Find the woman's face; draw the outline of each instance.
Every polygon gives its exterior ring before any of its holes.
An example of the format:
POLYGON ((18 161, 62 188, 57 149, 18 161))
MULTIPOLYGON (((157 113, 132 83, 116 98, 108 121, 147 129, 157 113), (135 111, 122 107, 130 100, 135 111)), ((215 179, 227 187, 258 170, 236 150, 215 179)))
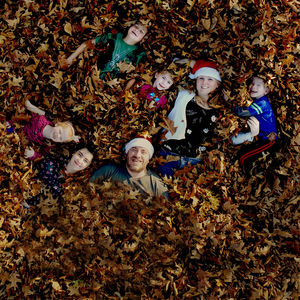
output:
POLYGON ((199 96, 201 96, 204 98, 208 98, 209 94, 211 93, 218 87, 219 83, 215 78, 208 76, 200 75, 202 76, 197 77, 196 84, 196 88, 199 96))
POLYGON ((93 154, 86 148, 82 148, 73 154, 71 159, 67 165, 66 169, 68 173, 74 173, 83 170, 89 166, 93 158, 93 154))

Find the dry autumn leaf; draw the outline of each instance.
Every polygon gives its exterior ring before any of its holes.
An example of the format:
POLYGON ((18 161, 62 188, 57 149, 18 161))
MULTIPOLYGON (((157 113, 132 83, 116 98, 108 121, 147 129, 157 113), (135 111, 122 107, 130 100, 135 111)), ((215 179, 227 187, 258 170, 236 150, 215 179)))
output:
MULTIPOLYGON (((1 54, 0 69, 1 86, 0 137, 0 267, 0 299, 142 299, 298 299, 298 269, 299 169, 299 84, 298 1, 177 1, 120 1, 79 1, 73 0, 51 1, 27 1, 4 1, 0 9, 3 22, 0 35, 1 54), (219 111, 218 125, 211 148, 198 165, 185 167, 170 178, 162 178, 169 188, 170 200, 149 197, 124 185, 106 182, 102 185, 88 184, 90 174, 106 161, 124 162, 123 147, 128 140, 139 134, 151 137, 156 150, 149 166, 156 171, 160 162, 174 162, 181 157, 159 156, 162 129, 177 131, 173 123, 166 118, 174 105, 179 87, 195 91, 195 82, 189 79, 190 66, 173 63, 174 57, 191 59, 206 58, 217 62, 222 78, 222 84, 228 92, 230 104, 225 104, 220 94, 213 97, 214 105, 219 111), (44 188, 42 203, 28 210, 23 207, 24 201, 41 192, 42 183, 35 178, 36 163, 24 159, 24 149, 27 145, 22 129, 31 116, 24 106, 25 100, 31 100, 53 117, 53 121, 70 120, 83 140, 93 145, 94 161, 88 169, 77 175, 72 175, 66 179, 63 199, 56 199, 44 188), (279 129, 280 144, 273 157, 259 161, 263 173, 244 177, 236 158, 239 148, 231 144, 229 137, 243 129, 243 120, 232 113, 231 106, 251 104, 248 80, 257 72, 265 72, 271 86, 270 99, 279 129), (92 40, 103 33, 125 33, 138 17, 143 24, 149 25, 149 30, 141 44, 148 56, 137 65, 121 63, 122 76, 100 79, 99 60, 103 59, 107 47, 99 43, 96 48, 92 40), (174 86, 165 93, 169 102, 159 111, 150 102, 142 101, 134 89, 124 93, 124 87, 131 78, 151 85, 156 72, 166 68, 173 73, 174 86), (88 48, 72 66, 66 66, 66 58, 84 41, 88 48), (16 130, 11 133, 6 131, 6 120, 11 120, 16 130)), ((75 143, 56 144, 50 151, 53 155, 72 154, 75 143)))

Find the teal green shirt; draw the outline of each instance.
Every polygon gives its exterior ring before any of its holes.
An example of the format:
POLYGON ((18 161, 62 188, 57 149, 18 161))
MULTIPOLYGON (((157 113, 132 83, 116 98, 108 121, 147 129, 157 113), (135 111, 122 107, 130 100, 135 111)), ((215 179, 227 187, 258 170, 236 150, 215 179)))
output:
POLYGON ((126 167, 112 163, 101 167, 96 171, 94 173, 90 179, 90 182, 100 183, 106 180, 121 182, 127 185, 130 185, 136 189, 140 190, 142 192, 151 196, 163 196, 168 200, 168 191, 166 185, 163 183, 161 178, 153 172, 147 169, 147 173, 145 176, 138 178, 133 178, 128 172, 126 167))
POLYGON ((100 76, 103 80, 107 73, 111 73, 112 77, 116 77, 120 72, 119 67, 118 69, 117 63, 121 62, 125 62, 134 64, 138 64, 145 55, 145 53, 142 48, 138 45, 129 45, 123 41, 123 34, 119 33, 115 34, 109 33, 97 37, 95 41, 96 45, 100 43, 105 46, 108 46, 108 48, 104 54, 104 55, 99 56, 98 65, 101 69, 100 76))

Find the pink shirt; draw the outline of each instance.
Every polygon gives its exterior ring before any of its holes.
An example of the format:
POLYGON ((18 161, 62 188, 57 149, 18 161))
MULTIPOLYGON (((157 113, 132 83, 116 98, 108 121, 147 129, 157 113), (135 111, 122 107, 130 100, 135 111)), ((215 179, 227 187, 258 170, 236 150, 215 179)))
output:
POLYGON ((39 144, 39 145, 43 145, 44 143, 45 138, 43 136, 43 132, 44 128, 48 125, 53 126, 53 123, 47 120, 45 116, 37 114, 34 113, 29 123, 24 127, 24 131, 27 137, 28 141, 39 144))
POLYGON ((142 86, 140 90, 140 95, 147 98, 150 101, 155 101, 156 105, 156 109, 161 108, 163 108, 167 102, 167 99, 165 95, 160 95, 158 90, 151 85, 147 84, 146 84, 142 86))

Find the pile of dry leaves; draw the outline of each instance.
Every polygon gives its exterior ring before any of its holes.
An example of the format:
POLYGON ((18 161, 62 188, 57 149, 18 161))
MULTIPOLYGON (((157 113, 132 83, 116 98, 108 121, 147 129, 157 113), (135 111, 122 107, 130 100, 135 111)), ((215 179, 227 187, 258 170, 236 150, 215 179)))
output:
MULTIPOLYGON (((101 1, 91 0, 7 0, 0 3, 0 76, 1 80, 0 145, 0 262, 0 299, 250 299, 296 299, 299 285, 297 281, 299 244, 299 196, 299 86, 299 44, 295 43, 299 32, 299 3, 295 0, 248 1, 180 0, 101 1), (220 99, 217 104, 220 108, 220 119, 215 147, 200 165, 179 171, 172 179, 164 179, 170 190, 170 201, 148 198, 124 186, 109 183, 92 187, 86 184, 92 171, 106 159, 121 161, 122 146, 135 135, 145 131, 155 139, 162 127, 166 126, 165 118, 175 100, 178 86, 186 83, 188 67, 175 65, 172 61, 174 57, 209 58, 218 63, 231 104, 248 103, 247 84, 253 72, 262 71, 272 82, 271 102, 276 116, 281 140, 280 149, 273 158, 268 158, 263 174, 247 178, 242 174, 235 157, 237 149, 230 144, 230 138, 243 124, 220 99), (41 108, 52 113, 56 119, 70 119, 83 139, 95 143, 96 162, 83 174, 69 178, 65 186, 65 202, 59 203, 50 196, 25 216, 21 204, 25 198, 33 195, 42 187, 34 177, 33 163, 24 158, 24 137, 16 132, 8 134, 5 129, 5 119, 13 117, 18 128, 30 117, 23 106, 26 99, 34 99, 41 108), (93 38, 106 30, 122 30, 137 19, 150 23, 150 30, 144 45, 149 59, 136 71, 120 79, 100 80, 97 66, 97 48, 82 54, 74 65, 66 70, 61 67, 61 62, 84 41, 93 38), (145 114, 142 105, 131 105, 136 99, 131 92, 123 93, 126 80, 135 77, 149 82, 156 71, 165 67, 171 68, 176 75, 176 88, 170 91, 168 107, 158 114, 145 114)), ((71 146, 66 144, 51 150, 68 152, 71 146)), ((156 156, 151 166, 155 169, 160 158, 156 156)), ((123 66, 124 73, 129 66, 123 66)))

